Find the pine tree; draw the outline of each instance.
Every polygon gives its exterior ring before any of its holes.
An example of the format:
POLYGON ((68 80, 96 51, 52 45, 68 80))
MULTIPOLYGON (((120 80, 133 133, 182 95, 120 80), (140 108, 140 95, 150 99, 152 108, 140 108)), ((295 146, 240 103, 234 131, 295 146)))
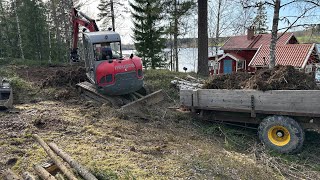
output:
POLYGON ((107 29, 111 27, 115 32, 116 26, 116 22, 114 21, 118 20, 117 26, 119 26, 119 22, 124 19, 124 16, 122 16, 122 12, 124 12, 128 11, 125 5, 119 0, 100 0, 100 2, 98 6, 98 8, 100 11, 100 13, 98 15, 99 18, 98 21, 102 21, 103 22, 102 29, 107 29))
POLYGON ((262 34, 266 33, 267 29, 268 29, 267 22, 267 14, 265 5, 261 2, 259 2, 258 5, 257 14, 255 18, 254 19, 255 33, 258 34, 262 34))
POLYGON ((47 36, 47 30, 48 26, 46 20, 44 4, 41 0, 23 0, 17 5, 17 9, 21 27, 21 35, 23 44, 23 51, 24 49, 26 59, 30 59, 42 61, 44 60, 48 60, 49 45, 47 36))
POLYGON ((130 6, 131 6, 133 10, 132 14, 133 18, 134 27, 133 31, 134 33, 133 37, 135 42, 135 46, 139 56, 143 58, 143 64, 145 68, 151 67, 153 69, 164 66, 165 63, 161 55, 161 53, 165 46, 164 45, 165 41, 162 37, 164 34, 164 27, 160 24, 163 18, 162 13, 162 6, 159 1, 147 0, 135 0, 134 3, 130 2, 130 6))

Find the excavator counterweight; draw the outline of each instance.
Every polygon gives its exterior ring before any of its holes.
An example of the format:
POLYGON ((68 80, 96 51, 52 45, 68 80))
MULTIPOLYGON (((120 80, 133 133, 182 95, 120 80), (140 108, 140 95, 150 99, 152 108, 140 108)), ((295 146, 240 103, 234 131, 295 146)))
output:
POLYGON ((8 109, 13 107, 13 96, 12 89, 8 81, 5 80, 0 77, 0 109, 8 109))

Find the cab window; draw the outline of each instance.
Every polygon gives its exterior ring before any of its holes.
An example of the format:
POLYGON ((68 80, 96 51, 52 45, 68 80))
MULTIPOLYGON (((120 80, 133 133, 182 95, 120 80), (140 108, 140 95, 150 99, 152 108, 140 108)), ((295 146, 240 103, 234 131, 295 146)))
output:
POLYGON ((94 44, 95 58, 97 61, 104 60, 117 59, 121 58, 120 42, 113 42, 111 43, 100 43, 94 44))

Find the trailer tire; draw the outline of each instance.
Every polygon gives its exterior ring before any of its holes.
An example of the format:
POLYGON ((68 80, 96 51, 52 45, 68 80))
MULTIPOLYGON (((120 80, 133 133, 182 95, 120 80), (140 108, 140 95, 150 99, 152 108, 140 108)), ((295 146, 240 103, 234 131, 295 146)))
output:
POLYGON ((260 124, 258 130, 258 134, 261 141, 269 148, 281 153, 293 153, 297 152, 302 148, 305 137, 304 131, 298 123, 293 119, 289 117, 285 116, 278 116, 269 116, 264 119, 260 124))

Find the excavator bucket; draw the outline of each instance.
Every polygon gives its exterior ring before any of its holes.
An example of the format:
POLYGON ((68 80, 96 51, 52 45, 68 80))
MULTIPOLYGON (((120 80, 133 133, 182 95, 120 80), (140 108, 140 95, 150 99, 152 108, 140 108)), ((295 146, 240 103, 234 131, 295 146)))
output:
POLYGON ((13 107, 13 96, 12 89, 8 81, 4 80, 5 79, 0 78, 0 109, 9 109, 13 107))

